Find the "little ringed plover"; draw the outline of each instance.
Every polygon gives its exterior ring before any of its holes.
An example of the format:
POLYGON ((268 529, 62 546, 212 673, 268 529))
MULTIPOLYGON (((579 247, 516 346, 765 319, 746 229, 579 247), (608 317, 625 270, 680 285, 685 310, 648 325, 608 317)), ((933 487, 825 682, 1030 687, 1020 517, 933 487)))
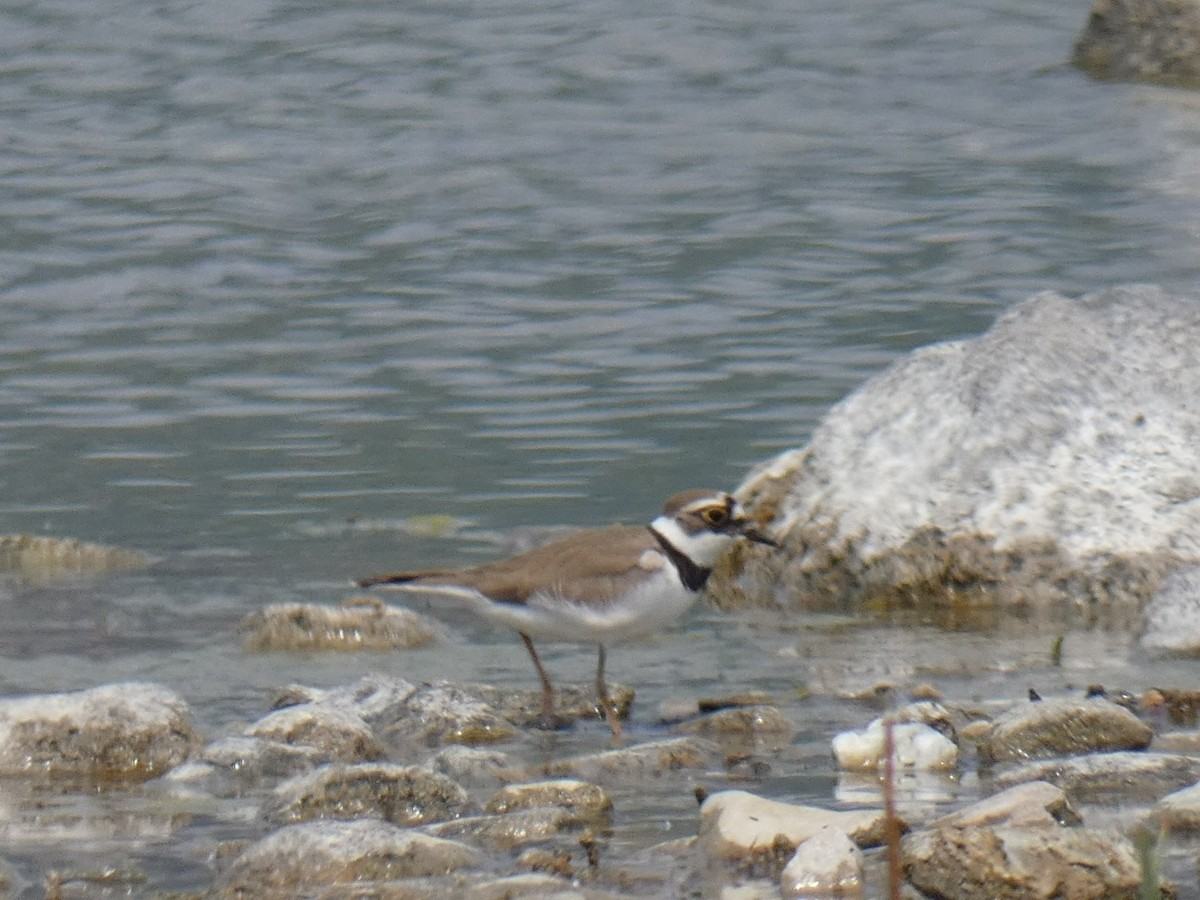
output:
POLYGON ((648 527, 621 525, 583 531, 509 558, 464 569, 412 571, 370 576, 357 582, 360 587, 385 586, 457 599, 482 618, 518 632, 534 663, 543 688, 542 714, 546 724, 554 723, 554 689, 532 641, 536 637, 599 645, 596 681, 598 700, 616 739, 622 728, 605 683, 606 645, 652 633, 682 617, 699 597, 721 552, 740 537, 771 546, 778 544, 755 528, 733 496, 720 490, 692 490, 673 495, 648 527))

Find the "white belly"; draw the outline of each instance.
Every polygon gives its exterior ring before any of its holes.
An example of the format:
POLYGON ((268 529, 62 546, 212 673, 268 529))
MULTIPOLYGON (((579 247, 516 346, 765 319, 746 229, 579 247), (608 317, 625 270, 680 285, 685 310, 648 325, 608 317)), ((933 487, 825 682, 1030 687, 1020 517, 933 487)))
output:
POLYGON ((649 635, 681 618, 694 604, 700 593, 687 590, 681 583, 673 566, 667 566, 655 572, 639 587, 625 596, 605 605, 583 604, 562 596, 549 594, 534 596, 527 605, 496 603, 478 595, 469 602, 476 613, 491 621, 536 637, 585 643, 615 643, 649 635))

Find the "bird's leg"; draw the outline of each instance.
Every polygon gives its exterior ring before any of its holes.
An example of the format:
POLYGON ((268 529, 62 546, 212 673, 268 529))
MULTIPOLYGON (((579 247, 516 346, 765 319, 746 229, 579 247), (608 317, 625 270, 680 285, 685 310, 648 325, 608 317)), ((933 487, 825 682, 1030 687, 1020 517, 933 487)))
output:
POLYGON ((599 644, 598 664, 596 679, 596 686, 597 696, 603 711, 612 731, 614 742, 622 740, 622 727, 618 712, 610 697, 605 677, 606 650, 603 644, 599 644))
POLYGON ((554 729, 559 724, 555 714, 555 694, 553 686, 530 637, 521 631, 520 635, 531 657, 541 681, 543 690, 542 705, 542 726, 548 729, 554 729))

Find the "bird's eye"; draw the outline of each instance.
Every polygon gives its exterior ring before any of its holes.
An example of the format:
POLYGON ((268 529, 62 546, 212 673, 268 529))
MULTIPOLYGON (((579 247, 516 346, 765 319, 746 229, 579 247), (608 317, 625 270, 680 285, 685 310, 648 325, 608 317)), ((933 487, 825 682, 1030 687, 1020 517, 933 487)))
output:
POLYGON ((718 527, 725 525, 729 519, 729 512, 723 507, 709 507, 702 514, 705 521, 708 525, 718 527))

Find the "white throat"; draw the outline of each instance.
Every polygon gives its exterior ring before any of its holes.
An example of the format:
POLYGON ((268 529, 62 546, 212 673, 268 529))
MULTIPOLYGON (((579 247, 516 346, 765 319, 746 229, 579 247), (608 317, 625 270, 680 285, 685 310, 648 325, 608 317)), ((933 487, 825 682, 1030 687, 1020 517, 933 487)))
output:
POLYGON ((686 534, 675 519, 667 516, 660 516, 651 523, 651 528, 673 547, 701 568, 711 568, 722 553, 735 538, 729 535, 705 531, 695 534, 686 534))

